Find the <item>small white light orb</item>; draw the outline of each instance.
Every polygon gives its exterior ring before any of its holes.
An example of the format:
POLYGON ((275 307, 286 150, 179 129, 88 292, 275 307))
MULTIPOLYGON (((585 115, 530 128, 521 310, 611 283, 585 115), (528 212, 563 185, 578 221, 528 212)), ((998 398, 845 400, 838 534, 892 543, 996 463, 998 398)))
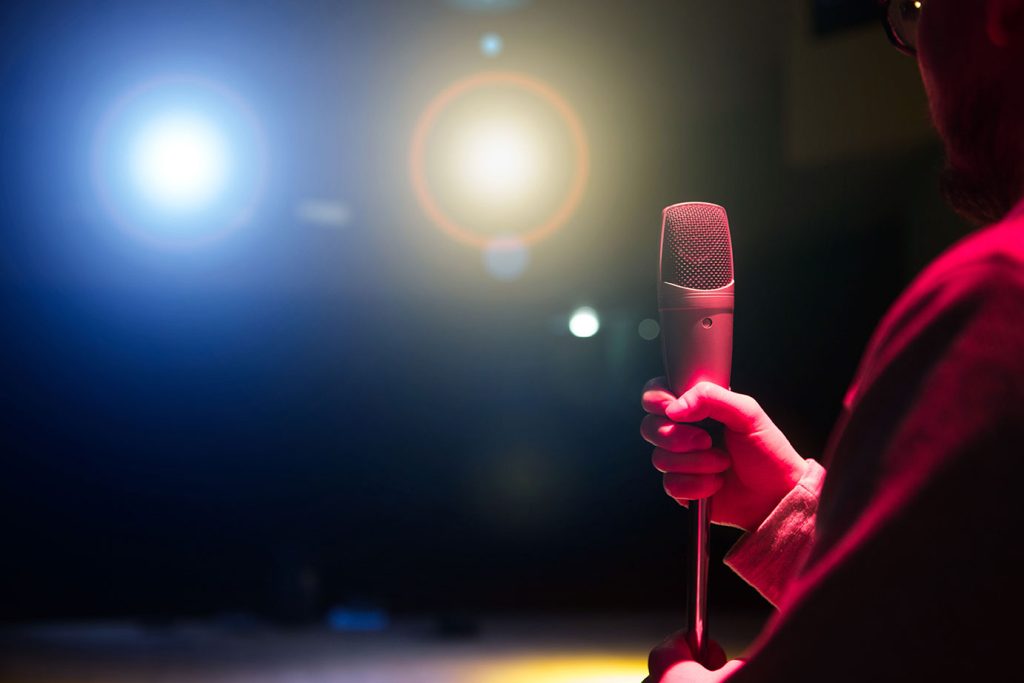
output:
POLYGON ((218 194, 225 184, 228 163, 224 140, 220 133, 207 121, 194 113, 167 113, 148 124, 140 131, 135 148, 133 170, 136 182, 147 200, 164 208, 183 210, 196 209, 207 203, 218 194))
POLYGON ((572 314, 569 321, 569 330, 575 336, 581 338, 590 338, 597 334, 600 328, 600 321, 597 313, 593 308, 587 307, 582 307, 575 310, 572 314))

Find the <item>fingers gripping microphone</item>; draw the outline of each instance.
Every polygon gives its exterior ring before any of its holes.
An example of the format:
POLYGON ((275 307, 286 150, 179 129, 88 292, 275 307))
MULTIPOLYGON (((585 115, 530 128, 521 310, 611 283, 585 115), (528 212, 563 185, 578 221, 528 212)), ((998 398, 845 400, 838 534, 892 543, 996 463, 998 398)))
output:
MULTIPOLYGON (((730 384, 734 304, 734 275, 731 242, 726 211, 720 206, 699 201, 668 206, 663 213, 658 295, 664 362, 670 386, 678 396, 701 381, 709 381, 727 388, 730 384)), ((688 627, 693 654, 700 661, 705 661, 707 652, 707 608, 708 542, 710 523, 710 501, 703 498, 690 506, 690 573, 688 589, 688 627)))

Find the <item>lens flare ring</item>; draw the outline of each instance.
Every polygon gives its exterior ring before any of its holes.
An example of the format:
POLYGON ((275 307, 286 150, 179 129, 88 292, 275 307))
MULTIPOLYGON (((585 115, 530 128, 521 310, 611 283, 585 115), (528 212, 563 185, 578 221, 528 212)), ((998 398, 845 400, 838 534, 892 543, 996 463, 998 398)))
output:
POLYGON ((523 245, 531 246, 550 236, 567 222, 581 201, 589 176, 589 149, 581 121, 567 101, 548 84, 527 75, 515 72, 486 72, 471 76, 453 83, 436 96, 421 115, 415 127, 410 152, 410 174, 414 191, 421 206, 433 223, 445 233, 460 242, 478 248, 487 248, 494 238, 475 231, 461 224, 444 212, 430 190, 425 167, 427 140, 439 116, 456 100, 480 88, 498 85, 504 85, 523 90, 539 97, 556 111, 567 127, 574 149, 574 171, 569 190, 556 209, 544 221, 516 236, 523 245))

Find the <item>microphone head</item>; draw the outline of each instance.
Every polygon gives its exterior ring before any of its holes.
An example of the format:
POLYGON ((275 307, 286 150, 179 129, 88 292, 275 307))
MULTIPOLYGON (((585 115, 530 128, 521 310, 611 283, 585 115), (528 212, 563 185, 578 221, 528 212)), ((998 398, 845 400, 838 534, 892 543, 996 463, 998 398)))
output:
POLYGON ((729 285, 734 279, 732 249, 727 214, 723 207, 713 204, 701 202, 687 202, 664 208, 661 247, 660 282, 696 290, 715 290, 729 285))

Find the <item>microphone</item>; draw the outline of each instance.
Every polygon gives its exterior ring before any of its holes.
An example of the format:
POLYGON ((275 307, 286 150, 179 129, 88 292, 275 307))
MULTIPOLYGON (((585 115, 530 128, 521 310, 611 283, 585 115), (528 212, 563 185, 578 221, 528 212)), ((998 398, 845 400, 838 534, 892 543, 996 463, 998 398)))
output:
MULTIPOLYGON (((726 388, 730 386, 735 285, 731 242, 726 211, 722 206, 701 202, 686 202, 664 208, 660 253, 658 298, 664 363, 670 387, 679 396, 701 381, 709 381, 726 388)), ((701 499, 690 505, 690 574, 687 594, 689 643, 696 659, 705 663, 708 648, 707 623, 708 540, 710 528, 710 499, 701 499)), ((720 438, 720 425, 706 420, 701 426, 720 438)))

